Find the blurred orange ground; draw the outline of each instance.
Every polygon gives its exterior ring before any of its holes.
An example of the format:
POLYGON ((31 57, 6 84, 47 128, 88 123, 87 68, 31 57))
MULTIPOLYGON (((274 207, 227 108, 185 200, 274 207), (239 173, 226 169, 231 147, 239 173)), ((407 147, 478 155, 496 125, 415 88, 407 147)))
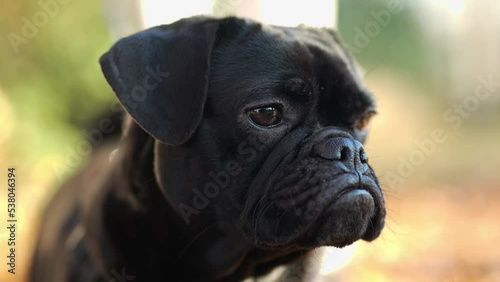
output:
POLYGON ((361 243, 349 265, 332 276, 337 281, 438 281, 446 282, 477 281, 500 281, 500 204, 500 183, 476 183, 478 184, 460 187, 443 186, 428 187, 407 187, 404 192, 387 198, 389 216, 387 225, 381 237, 372 243, 361 243))

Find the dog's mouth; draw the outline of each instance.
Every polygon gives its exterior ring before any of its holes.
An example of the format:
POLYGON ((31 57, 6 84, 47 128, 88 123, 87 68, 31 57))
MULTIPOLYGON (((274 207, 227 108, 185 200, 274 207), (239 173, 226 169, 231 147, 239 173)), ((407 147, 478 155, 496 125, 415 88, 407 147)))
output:
MULTIPOLYGON (((309 249, 326 245, 340 247, 348 245, 360 239, 371 241, 378 237, 384 225, 385 211, 382 194, 375 181, 369 176, 362 176, 346 173, 335 177, 318 185, 302 186, 299 180, 295 185, 285 185, 286 181, 275 190, 262 197, 255 205, 252 213, 244 226, 243 230, 247 237, 256 245, 264 248, 281 249, 300 248, 309 249)), ((315 182, 312 177, 309 181, 315 182)))
POLYGON ((330 204, 325 205, 323 209, 298 238, 292 241, 297 245, 314 248, 314 247, 326 245, 338 247, 342 247, 351 244, 360 239, 371 241, 377 238, 380 234, 384 225, 385 211, 380 193, 376 192, 377 187, 353 187, 342 189, 330 204))
POLYGON ((383 196, 376 177, 369 166, 359 162, 357 167, 351 168, 342 162, 313 155, 314 145, 307 147, 311 142, 307 143, 295 153, 291 152, 282 157, 280 162, 273 165, 271 170, 264 165, 260 172, 266 174, 255 180, 249 188, 253 192, 258 191, 245 199, 246 204, 237 221, 237 227, 254 245, 265 248, 279 249, 302 248, 308 249, 327 245, 341 247, 348 245, 360 239, 371 241, 378 237, 384 227, 385 209, 383 196))

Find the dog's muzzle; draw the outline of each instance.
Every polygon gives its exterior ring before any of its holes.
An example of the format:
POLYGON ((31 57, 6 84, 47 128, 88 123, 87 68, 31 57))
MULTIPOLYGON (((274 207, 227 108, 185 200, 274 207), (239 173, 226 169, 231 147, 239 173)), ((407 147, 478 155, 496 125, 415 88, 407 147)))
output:
POLYGON ((337 128, 326 128, 311 135, 302 133, 292 132, 277 145, 264 164, 258 176, 250 187, 245 209, 241 215, 240 221, 243 231, 254 243, 267 247, 289 247, 294 245, 300 247, 315 247, 323 245, 343 246, 350 244, 359 239, 372 240, 379 236, 384 224, 385 212, 383 196, 375 174, 368 164, 368 157, 361 143, 348 132, 337 128))

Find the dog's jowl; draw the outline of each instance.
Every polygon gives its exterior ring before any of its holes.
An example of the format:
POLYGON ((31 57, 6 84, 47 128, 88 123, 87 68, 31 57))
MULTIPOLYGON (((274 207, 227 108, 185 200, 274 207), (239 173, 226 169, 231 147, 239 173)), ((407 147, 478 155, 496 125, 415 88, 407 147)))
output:
MULTIPOLYGON (((68 281, 221 281, 237 281, 265 275, 278 266, 300 264, 314 249, 323 246, 343 247, 361 239, 370 241, 378 237, 384 226, 385 210, 382 191, 362 145, 367 134, 369 121, 376 111, 372 96, 363 84, 354 61, 342 45, 336 32, 326 28, 268 26, 246 19, 195 17, 142 31, 121 40, 99 59, 104 75, 126 112, 125 126, 120 143, 110 147, 119 147, 111 162, 107 161, 105 149, 97 150, 86 169, 68 181, 56 195, 46 212, 32 266, 31 281, 57 282, 68 281)), ((301 271, 292 280, 310 281, 310 271, 301 271)))

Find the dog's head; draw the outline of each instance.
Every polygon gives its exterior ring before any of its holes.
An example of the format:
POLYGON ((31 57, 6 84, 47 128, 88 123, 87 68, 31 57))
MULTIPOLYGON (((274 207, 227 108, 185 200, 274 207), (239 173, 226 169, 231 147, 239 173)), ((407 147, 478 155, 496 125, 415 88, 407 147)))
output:
POLYGON ((344 246, 359 239, 372 240, 379 235, 384 225, 385 211, 382 193, 363 146, 369 119, 375 112, 374 100, 362 82, 352 59, 340 42, 335 32, 327 28, 287 27, 266 26, 252 21, 235 18, 217 19, 197 17, 182 20, 170 25, 152 28, 121 40, 101 58, 103 72, 123 106, 137 124, 156 139, 155 152, 155 173, 157 182, 167 201, 187 224, 213 223, 243 236, 258 247, 275 248, 309 248, 324 245, 344 246))

